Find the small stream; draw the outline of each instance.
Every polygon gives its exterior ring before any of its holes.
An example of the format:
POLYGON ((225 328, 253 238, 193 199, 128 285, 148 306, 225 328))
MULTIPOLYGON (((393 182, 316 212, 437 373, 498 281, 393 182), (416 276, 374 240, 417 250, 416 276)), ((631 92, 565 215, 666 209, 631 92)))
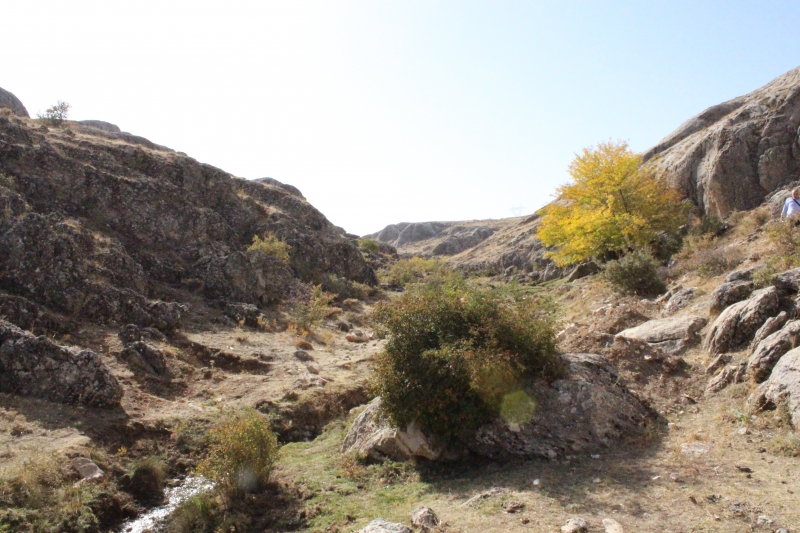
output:
POLYGON ((138 517, 124 523, 119 531, 122 533, 143 533, 152 529, 158 526, 182 503, 189 498, 214 487, 214 483, 205 478, 198 476, 196 477, 187 477, 177 486, 165 489, 165 495, 167 502, 163 505, 152 509, 138 517))

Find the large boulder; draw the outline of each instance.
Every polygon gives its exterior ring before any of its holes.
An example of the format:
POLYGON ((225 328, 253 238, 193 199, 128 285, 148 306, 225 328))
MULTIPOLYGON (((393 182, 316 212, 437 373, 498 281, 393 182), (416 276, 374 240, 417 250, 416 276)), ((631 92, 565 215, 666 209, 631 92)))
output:
POLYGON ((28 112, 20 100, 13 94, 1 88, 0 89, 0 108, 9 108, 13 114, 17 116, 29 118, 28 112))
POLYGON ((96 407, 114 407, 119 405, 122 395, 122 388, 96 353, 89 350, 77 351, 59 346, 43 336, 37 337, 5 321, 0 319, 0 391, 39 398, 66 404, 81 404, 96 407))
POLYGON ((772 281, 773 285, 782 290, 793 292, 800 292, 800 268, 788 270, 773 277, 772 281))
POLYGON ((663 316, 667 316, 672 315, 689 304, 696 294, 696 289, 692 288, 680 288, 670 294, 662 311, 663 316))
POLYGON ((348 432, 342 444, 342 453, 354 453, 365 456, 373 460, 379 460, 386 457, 396 461, 402 461, 414 457, 421 457, 432 460, 438 459, 442 455, 442 450, 436 446, 424 435, 416 424, 412 424, 404 430, 400 430, 391 426, 386 418, 380 413, 381 403, 380 397, 375 397, 356 419, 348 432))
POLYGON ((795 428, 800 430, 800 348, 796 348, 783 355, 775 366, 768 380, 762 383, 748 400, 750 407, 757 410, 776 405, 782 402, 786 402, 795 428))
POLYGON ((762 382, 768 378, 773 368, 780 358, 786 353, 797 346, 800 340, 800 320, 794 320, 789 322, 781 329, 768 336, 757 345, 747 363, 747 373, 755 382, 762 382))
POLYGON ((780 291, 774 287, 768 287, 754 292, 749 299, 733 304, 723 311, 711 326, 707 334, 705 343, 710 353, 715 354, 733 350, 750 341, 755 333, 765 322, 769 318, 778 314, 780 303, 780 291))
MULTIPOLYGON (((508 419, 498 418, 480 428, 469 442, 463 444, 473 452, 486 457, 500 459, 541 457, 551 459, 565 454, 607 447, 621 440, 637 434, 654 419, 654 413, 640 402, 620 381, 616 370, 604 357, 594 354, 563 354, 568 367, 567 377, 549 383, 539 380, 529 383, 525 389, 514 392, 514 404, 534 406, 532 412, 522 408, 508 419)), ((432 445, 415 424, 403 431, 393 428, 380 414, 380 398, 375 398, 354 422, 342 445, 342 452, 355 452, 374 459, 388 457, 398 461, 414 457, 424 457, 428 459, 445 459, 459 457, 463 451, 454 449, 443 450, 432 445)))
POLYGON ((563 354, 568 366, 567 377, 548 384, 541 382, 532 383, 523 392, 531 398, 536 406, 528 421, 498 419, 480 428, 469 446, 472 451, 484 456, 497 459, 526 458, 553 458, 571 453, 593 451, 614 445, 620 441, 638 434, 654 419, 654 413, 648 408, 620 382, 616 369, 604 357, 594 354, 563 354))
POLYGON ((750 280, 737 280, 733 281, 727 281, 718 286, 712 293, 710 306, 712 313, 719 313, 731 305, 740 301, 747 299, 752 293, 754 289, 754 283, 750 280))
POLYGON ((766 338, 782 328, 788 320, 789 316, 786 311, 781 311, 779 314, 766 320, 762 326, 755 333, 751 346, 754 350, 757 345, 766 338))
POLYGON ((775 79, 763 87, 746 95, 712 107, 685 122, 675 131, 644 154, 644 159, 705 212, 723 217, 734 210, 745 210, 759 206, 768 194, 800 174, 800 152, 797 148, 797 132, 800 125, 800 67, 775 79))
POLYGON ((658 319, 648 321, 635 327, 618 332, 617 337, 642 341, 646 342, 652 347, 660 350, 667 355, 679 355, 686 351, 690 346, 700 342, 699 331, 706 325, 707 319, 700 317, 672 317, 668 318, 658 319))

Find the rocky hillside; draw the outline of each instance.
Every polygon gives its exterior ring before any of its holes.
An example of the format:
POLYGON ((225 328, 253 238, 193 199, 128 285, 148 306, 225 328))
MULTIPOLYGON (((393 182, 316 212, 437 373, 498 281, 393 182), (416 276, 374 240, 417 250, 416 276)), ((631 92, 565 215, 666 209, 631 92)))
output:
POLYGON ((545 281, 564 276, 565 270, 557 268, 552 261, 544 257, 546 249, 535 234, 541 218, 535 214, 530 216, 478 221, 406 223, 393 224, 376 233, 365 236, 394 246, 400 254, 407 256, 440 257, 459 270, 492 274, 509 273, 534 281, 545 281))
MULTIPOLYGON (((752 93, 712 107, 690 119, 644 154, 644 159, 659 169, 660 174, 682 190, 704 212, 724 217, 734 210, 752 209, 766 201, 778 210, 788 188, 800 179, 800 66, 752 93)), ((496 273, 516 270, 533 280, 548 280, 568 274, 544 257, 545 249, 536 236, 537 216, 484 221, 404 223, 391 225, 367 237, 394 245, 402 255, 442 256, 452 265, 463 270, 496 273)))
POLYGON ((800 66, 775 79, 766 85, 748 94, 709 108, 686 122, 643 155, 668 179, 707 213, 724 216, 734 210, 750 209, 760 205, 768 194, 783 185, 800 178, 800 66))
MULTIPOLYGON (((69 333, 79 328, 82 321, 111 325, 133 324, 169 332, 208 307, 222 308, 231 304, 267 305, 285 298, 303 282, 320 282, 332 277, 374 285, 377 278, 351 239, 306 201, 297 189, 268 178, 250 182, 97 120, 54 127, 28 119, 21 103, 9 93, 1 92, 0 101, 0 167, 0 314, 21 328, 41 333, 69 333), (289 262, 258 250, 247 250, 254 237, 271 234, 290 245, 289 262)), ((14 387, 4 380, 3 390, 14 387)))

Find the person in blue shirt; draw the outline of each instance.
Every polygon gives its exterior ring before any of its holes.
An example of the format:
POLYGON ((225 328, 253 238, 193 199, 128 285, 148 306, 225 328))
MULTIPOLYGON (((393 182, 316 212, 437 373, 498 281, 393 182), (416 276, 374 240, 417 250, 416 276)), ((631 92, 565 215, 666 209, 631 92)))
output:
POLYGON ((792 192, 792 196, 785 201, 781 214, 781 218, 796 219, 800 219, 800 189, 794 189, 792 192))

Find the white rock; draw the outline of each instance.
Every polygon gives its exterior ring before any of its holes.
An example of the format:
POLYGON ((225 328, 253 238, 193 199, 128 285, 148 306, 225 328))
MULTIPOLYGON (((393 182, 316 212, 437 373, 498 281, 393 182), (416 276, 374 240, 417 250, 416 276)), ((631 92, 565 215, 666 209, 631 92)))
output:
POLYGON ((359 531, 359 533, 414 533, 411 529, 403 524, 399 523, 394 523, 388 522, 380 518, 378 518, 369 523, 369 524, 359 531))
POLYGON ((607 518, 602 521, 606 533, 624 533, 621 525, 614 519, 607 518))
POLYGON ((703 455, 709 452, 710 448, 709 445, 703 443, 697 442, 693 442, 691 443, 683 443, 681 446, 681 453, 688 456, 693 456, 695 457, 703 455))
POLYGON ((414 527, 421 528, 425 531, 437 527, 441 522, 433 510, 427 507, 420 507, 413 511, 411 515, 411 522, 414 527))
POLYGON ((93 462, 87 458, 83 457, 76 457, 72 459, 72 465, 81 476, 83 481, 97 479, 101 478, 105 473, 93 462))

